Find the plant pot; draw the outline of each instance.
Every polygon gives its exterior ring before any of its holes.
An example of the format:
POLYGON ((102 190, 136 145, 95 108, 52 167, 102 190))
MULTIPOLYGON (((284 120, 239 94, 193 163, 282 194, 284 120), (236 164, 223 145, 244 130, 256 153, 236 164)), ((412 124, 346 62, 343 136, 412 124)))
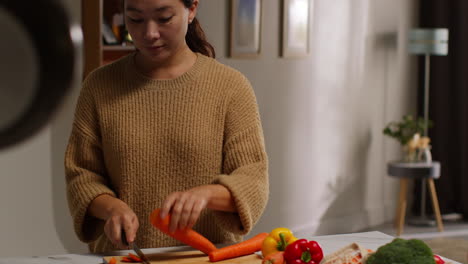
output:
POLYGON ((403 146, 403 161, 406 162, 417 162, 418 156, 418 154, 416 150, 414 149, 409 150, 408 146, 403 146))
POLYGON ((430 150, 430 146, 422 149, 415 149, 409 150, 407 146, 406 146, 404 147, 403 148, 403 161, 406 162, 420 162, 431 163, 432 161, 432 155, 430 150))
POLYGON ((418 152, 418 162, 432 163, 432 155, 430 149, 430 147, 426 147, 428 148, 420 149, 418 152))

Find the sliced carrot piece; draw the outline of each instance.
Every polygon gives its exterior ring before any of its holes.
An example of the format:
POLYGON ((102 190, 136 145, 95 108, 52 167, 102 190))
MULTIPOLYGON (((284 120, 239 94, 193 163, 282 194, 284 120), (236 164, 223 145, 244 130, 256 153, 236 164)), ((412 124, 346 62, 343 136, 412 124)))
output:
POLYGON ((126 256, 124 256, 121 258, 121 262, 131 263, 135 262, 134 261, 126 256))
POLYGON ((109 264, 116 264, 117 262, 117 260, 113 257, 111 257, 108 263, 109 264))
POLYGON ((128 254, 128 258, 129 258, 135 262, 142 262, 142 259, 139 257, 131 253, 128 254))

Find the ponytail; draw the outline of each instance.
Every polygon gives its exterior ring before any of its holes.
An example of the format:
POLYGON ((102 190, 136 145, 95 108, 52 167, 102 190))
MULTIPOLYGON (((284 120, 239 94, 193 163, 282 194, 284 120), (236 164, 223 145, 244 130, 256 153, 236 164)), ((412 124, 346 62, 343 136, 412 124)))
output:
MULTIPOLYGON (((188 26, 187 33, 185 37, 186 42, 189 47, 193 52, 197 52, 209 57, 215 58, 215 51, 213 46, 207 41, 206 36, 197 18, 194 18, 188 26)), ((187 8, 192 6, 194 0, 183 0, 184 4, 187 8)))

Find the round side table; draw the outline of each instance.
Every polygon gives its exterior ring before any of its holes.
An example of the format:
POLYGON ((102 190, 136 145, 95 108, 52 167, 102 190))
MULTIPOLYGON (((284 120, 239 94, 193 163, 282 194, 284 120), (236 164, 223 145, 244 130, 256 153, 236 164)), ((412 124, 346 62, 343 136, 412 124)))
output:
POLYGON ((429 189, 439 233, 443 231, 443 225, 437 196, 435 187, 434 180, 440 177, 440 162, 434 161, 429 163, 425 162, 390 162, 387 166, 387 172, 389 176, 400 178, 399 200, 396 214, 395 223, 397 230, 397 236, 400 236, 403 231, 403 226, 404 226, 407 203, 407 188, 409 179, 422 179, 422 184, 421 217, 425 219, 425 203, 426 181, 429 183, 429 189))

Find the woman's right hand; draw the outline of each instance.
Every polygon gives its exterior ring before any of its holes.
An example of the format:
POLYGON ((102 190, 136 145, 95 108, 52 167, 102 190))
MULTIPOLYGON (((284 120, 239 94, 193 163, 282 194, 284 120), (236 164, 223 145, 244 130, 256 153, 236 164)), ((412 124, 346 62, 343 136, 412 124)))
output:
POLYGON ((104 228, 104 231, 109 240, 120 249, 128 249, 128 245, 125 245, 122 241, 122 235, 121 233, 124 229, 128 243, 132 243, 135 239, 137 231, 139 227, 138 219, 135 213, 126 205, 123 207, 119 207, 112 210, 110 217, 106 221, 104 228))
POLYGON ((128 243, 134 242, 139 225, 138 218, 134 212, 126 203, 121 200, 109 195, 100 195, 91 202, 88 214, 105 221, 104 231, 109 240, 119 249, 128 249, 128 245, 124 245, 121 238, 121 233, 124 229, 128 243))

